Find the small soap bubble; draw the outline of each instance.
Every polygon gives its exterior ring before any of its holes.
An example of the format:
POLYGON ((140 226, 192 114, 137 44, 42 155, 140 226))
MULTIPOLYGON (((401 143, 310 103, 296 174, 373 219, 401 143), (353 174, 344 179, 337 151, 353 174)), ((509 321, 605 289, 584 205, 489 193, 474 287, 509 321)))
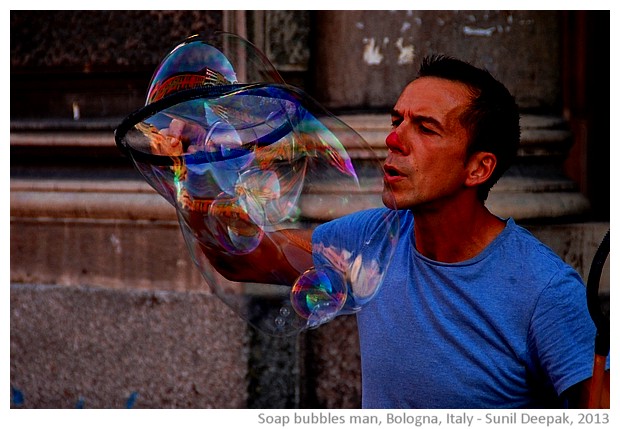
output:
POLYGON ((333 284, 325 273, 314 269, 310 269, 301 275, 291 289, 291 302, 297 314, 303 318, 308 320, 310 326, 315 326, 328 321, 336 317, 346 301, 347 294, 342 283, 333 284))

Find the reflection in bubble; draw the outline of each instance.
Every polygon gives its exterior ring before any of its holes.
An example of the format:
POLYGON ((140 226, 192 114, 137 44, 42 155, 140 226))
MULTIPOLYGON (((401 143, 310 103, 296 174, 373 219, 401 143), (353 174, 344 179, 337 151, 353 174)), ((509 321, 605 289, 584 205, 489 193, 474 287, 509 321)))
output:
POLYGON ((365 263, 362 254, 358 254, 349 267, 349 276, 348 280, 351 285, 352 290, 354 294, 360 302, 367 301, 376 291, 382 279, 382 273, 376 260, 372 259, 365 263))
POLYGON ((260 227, 253 222, 249 214, 239 203, 238 198, 232 198, 223 192, 210 204, 207 220, 207 225, 211 233, 218 241, 225 251, 235 255, 246 254, 256 249, 262 239, 263 231, 260 227))
POLYGON ((183 43, 173 49, 168 55, 165 60, 161 62, 153 76, 147 98, 147 104, 151 103, 179 91, 201 85, 224 85, 235 83, 237 79, 234 69, 228 58, 213 44, 191 42, 191 38, 189 43, 183 43))
POLYGON ((241 174, 235 188, 235 192, 239 197, 240 202, 252 220, 259 225, 265 226, 268 218, 266 211, 272 201, 276 201, 281 197, 280 188, 280 182, 276 173, 270 170, 252 169, 241 174))

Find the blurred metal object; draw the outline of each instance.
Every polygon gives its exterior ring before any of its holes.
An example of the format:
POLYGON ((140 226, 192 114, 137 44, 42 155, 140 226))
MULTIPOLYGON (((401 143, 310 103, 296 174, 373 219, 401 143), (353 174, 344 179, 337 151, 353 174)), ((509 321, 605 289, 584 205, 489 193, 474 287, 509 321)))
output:
POLYGON ((607 259, 610 252, 610 232, 608 231, 601 243, 593 259, 587 282, 587 297, 588 309, 597 330, 595 342, 593 370, 587 408, 604 408, 603 400, 606 359, 610 348, 610 322, 609 315, 605 315, 600 305, 598 290, 603 267, 607 259))

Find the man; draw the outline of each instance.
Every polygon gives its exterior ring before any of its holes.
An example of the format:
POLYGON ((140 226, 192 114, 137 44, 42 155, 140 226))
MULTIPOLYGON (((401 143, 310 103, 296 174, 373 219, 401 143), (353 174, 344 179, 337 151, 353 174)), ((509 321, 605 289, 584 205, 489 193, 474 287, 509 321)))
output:
MULTIPOLYGON (((455 59, 440 56, 424 59, 418 77, 405 88, 392 110, 392 129, 386 140, 388 155, 384 165, 383 202, 389 207, 363 211, 323 224, 313 231, 280 231, 266 234, 255 251, 244 255, 230 255, 205 246, 203 251, 220 273, 232 280, 292 283, 303 266, 311 267, 310 239, 315 248, 366 249, 364 231, 383 221, 385 210, 395 210, 399 218, 400 238, 378 294, 357 314, 362 358, 362 405, 366 408, 523 408, 577 406, 579 398, 586 398, 592 369, 595 328, 587 310, 584 284, 576 272, 514 221, 497 217, 484 206, 489 190, 514 160, 519 143, 519 109, 507 89, 487 72, 455 59)), ((196 213, 197 221, 187 220, 196 230, 202 227, 202 213, 196 213)))
MULTIPOLYGON (((399 243, 383 285, 372 301, 358 315, 362 362, 363 406, 369 408, 528 408, 560 406, 563 399, 576 400, 591 377, 595 329, 587 311, 584 285, 577 273, 511 219, 500 219, 483 205, 489 190, 515 158, 519 140, 519 113, 511 94, 487 72, 446 56, 424 60, 418 77, 405 88, 392 111, 392 130, 385 141, 389 151, 385 164, 384 203, 399 211, 401 228, 399 243)), ((341 243, 357 239, 355 232, 377 221, 381 209, 362 212, 318 227, 313 236, 314 242, 341 243)))

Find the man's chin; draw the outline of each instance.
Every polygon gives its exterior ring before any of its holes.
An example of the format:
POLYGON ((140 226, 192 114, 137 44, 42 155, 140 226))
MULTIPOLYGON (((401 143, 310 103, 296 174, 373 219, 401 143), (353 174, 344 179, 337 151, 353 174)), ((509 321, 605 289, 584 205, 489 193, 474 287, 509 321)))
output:
POLYGON ((384 205, 388 208, 393 210, 397 209, 397 205, 394 197, 392 193, 387 191, 384 191, 382 195, 382 201, 384 205))

